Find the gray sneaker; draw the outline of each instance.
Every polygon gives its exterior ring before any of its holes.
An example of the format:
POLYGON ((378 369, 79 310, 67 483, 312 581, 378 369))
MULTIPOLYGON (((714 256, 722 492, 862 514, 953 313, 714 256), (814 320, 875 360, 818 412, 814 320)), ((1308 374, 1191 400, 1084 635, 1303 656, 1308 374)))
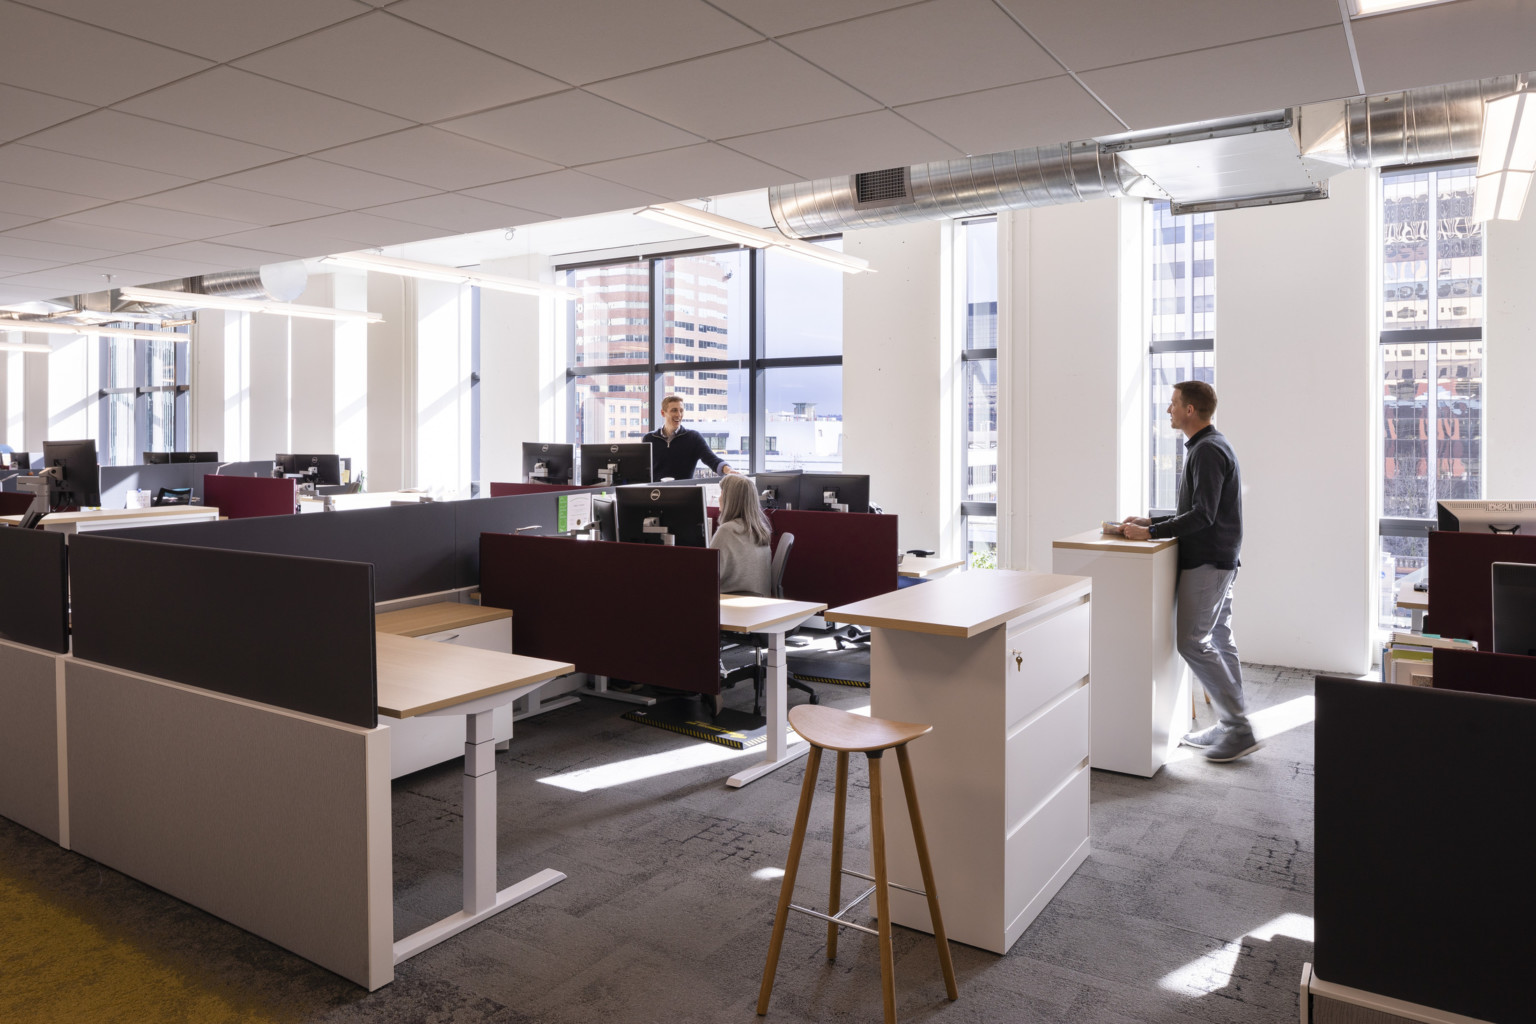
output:
POLYGON ((1180 740, 1181 745, 1199 749, 1209 748, 1227 733, 1227 729, 1221 722, 1204 729, 1186 734, 1180 740))
POLYGON ((1259 749, 1263 744, 1255 736, 1250 727, 1244 727, 1228 731, 1213 745, 1202 752, 1207 760, 1214 762, 1229 762, 1237 760, 1259 749))

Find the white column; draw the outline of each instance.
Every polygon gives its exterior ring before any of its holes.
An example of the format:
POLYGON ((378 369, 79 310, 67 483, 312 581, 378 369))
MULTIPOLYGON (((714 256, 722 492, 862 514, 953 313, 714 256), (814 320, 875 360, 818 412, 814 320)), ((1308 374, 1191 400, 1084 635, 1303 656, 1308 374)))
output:
POLYGON ((416 297, 416 392, 414 414, 417 460, 416 484, 445 497, 469 497, 470 455, 471 290, 464 285, 422 280, 414 282, 416 297))
POLYGON ((1486 352, 1484 449, 1485 495, 1494 499, 1536 499, 1536 462, 1531 453, 1536 431, 1536 403, 1529 398, 1529 382, 1536 377, 1536 291, 1530 284, 1536 277, 1536 201, 1532 201, 1521 221, 1492 221, 1487 224, 1485 244, 1487 272, 1485 282, 1486 311, 1484 333, 1486 352))
MULTIPOLYGON (((565 419, 558 416, 565 390, 564 359, 555 360, 558 326, 565 301, 482 289, 480 312, 480 478, 485 494, 491 481, 521 481, 521 442, 559 440, 565 419)), ((549 277, 547 258, 539 254, 487 264, 486 272, 537 281, 549 277)))
POLYGON ((383 274, 368 274, 366 307, 384 315, 384 322, 368 325, 367 374, 367 488, 373 491, 395 490, 414 483, 414 307, 414 290, 410 280, 383 274))
POLYGON ((275 454, 293 451, 290 405, 290 321, 288 317, 252 313, 248 318, 250 458, 265 459, 275 454))
POLYGON ((97 339, 81 336, 53 335, 53 352, 43 358, 47 360, 46 390, 47 429, 41 440, 93 438, 96 434, 95 416, 97 412, 95 392, 91 390, 91 346, 98 344, 97 339))
MULTIPOLYGON (((283 450, 322 453, 338 452, 335 440, 336 343, 337 321, 291 317, 290 322, 290 448, 283 450)), ((311 276, 305 291, 294 301, 300 304, 327 307, 338 305, 335 299, 334 277, 328 273, 311 276)))
MULTIPOLYGON (((365 472, 368 460, 368 325, 363 322, 337 323, 334 330, 333 431, 335 452, 351 459, 354 475, 365 472)), ((368 309, 367 275, 361 272, 339 271, 331 275, 335 303, 339 308, 368 309)))

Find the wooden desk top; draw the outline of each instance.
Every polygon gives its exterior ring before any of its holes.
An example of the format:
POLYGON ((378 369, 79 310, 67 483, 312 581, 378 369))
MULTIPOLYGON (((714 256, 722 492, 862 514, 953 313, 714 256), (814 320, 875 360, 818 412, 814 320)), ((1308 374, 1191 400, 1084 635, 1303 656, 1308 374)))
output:
POLYGON ((573 664, 441 643, 386 633, 376 633, 378 712, 386 717, 403 719, 451 707, 473 699, 530 688, 546 680, 574 671, 573 664))
POLYGON ((512 617, 512 610, 484 607, 474 604, 445 601, 376 614, 375 628, 379 632, 411 637, 416 637, 447 630, 458 629, 477 624, 512 617))
POLYGON ((732 632, 778 632, 774 626, 788 628, 798 624, 810 616, 825 611, 827 605, 810 602, 793 601, 749 595, 726 594, 720 598, 721 630, 732 632))
MULTIPOLYGON (((40 523, 45 529, 51 525, 77 524, 84 522, 94 523, 118 520, 130 520, 153 517, 207 519, 217 519, 218 509, 210 506, 196 505, 177 505, 130 509, 89 509, 72 512, 49 513, 40 523)), ((0 516, 0 521, 18 526, 23 516, 0 516)))
POLYGON ((929 575, 956 568, 964 564, 962 559, 946 559, 935 557, 906 554, 898 565, 898 575, 913 578, 924 578, 929 575))
POLYGON ((972 570, 828 610, 825 618, 836 622, 891 628, 927 634, 969 638, 1067 596, 1090 593, 1091 579, 1086 577, 1008 570, 972 570))
POLYGON ((1117 535, 1102 533, 1102 529, 1095 529, 1053 541, 1053 548, 1061 548, 1103 551, 1114 551, 1143 554, 1159 551, 1176 545, 1178 540, 1171 538, 1143 541, 1133 541, 1117 535))

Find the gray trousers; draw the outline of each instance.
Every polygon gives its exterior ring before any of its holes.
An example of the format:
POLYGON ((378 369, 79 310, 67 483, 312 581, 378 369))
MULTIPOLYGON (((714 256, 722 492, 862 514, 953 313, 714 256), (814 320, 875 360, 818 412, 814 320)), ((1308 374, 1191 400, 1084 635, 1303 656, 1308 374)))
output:
POLYGON ((1232 593, 1238 571, 1205 565, 1180 571, 1177 590, 1176 631, 1176 648, 1189 666, 1196 681, 1203 686, 1220 715, 1220 722, 1230 728, 1248 728, 1239 656, 1231 633, 1232 593))

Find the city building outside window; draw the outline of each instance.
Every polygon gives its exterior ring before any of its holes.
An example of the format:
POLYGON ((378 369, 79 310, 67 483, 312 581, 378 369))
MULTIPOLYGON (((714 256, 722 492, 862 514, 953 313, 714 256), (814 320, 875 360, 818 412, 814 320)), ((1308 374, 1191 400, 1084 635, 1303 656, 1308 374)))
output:
POLYGON ((1381 410, 1380 625, 1408 626, 1409 616, 1395 607, 1397 582, 1427 565, 1427 535, 1436 520, 1437 500, 1484 497, 1482 460, 1484 353, 1484 238, 1481 224, 1471 220, 1476 184, 1474 164, 1381 173, 1381 283, 1378 352, 1381 410))
POLYGON ((1148 254, 1149 282, 1149 432, 1150 444, 1147 506, 1153 514, 1167 514, 1175 511, 1184 458, 1183 436, 1170 427, 1166 411, 1176 384, 1193 379, 1214 385, 1215 329, 1215 226, 1213 213, 1173 216, 1168 201, 1151 202, 1148 254))
MULTIPOLYGON (((96 351, 102 367, 99 401, 99 462, 109 465, 130 465, 142 462, 142 452, 187 450, 188 442, 190 391, 187 345, 169 341, 101 336, 96 351)), ((159 324, 136 324, 139 330, 163 329, 159 324)))
POLYGON ((960 221, 959 258, 963 344, 960 352, 962 397, 960 401, 963 485, 960 499, 967 568, 995 568, 997 564, 998 442, 997 387, 997 326, 999 289, 997 259, 998 232, 996 218, 960 221))

